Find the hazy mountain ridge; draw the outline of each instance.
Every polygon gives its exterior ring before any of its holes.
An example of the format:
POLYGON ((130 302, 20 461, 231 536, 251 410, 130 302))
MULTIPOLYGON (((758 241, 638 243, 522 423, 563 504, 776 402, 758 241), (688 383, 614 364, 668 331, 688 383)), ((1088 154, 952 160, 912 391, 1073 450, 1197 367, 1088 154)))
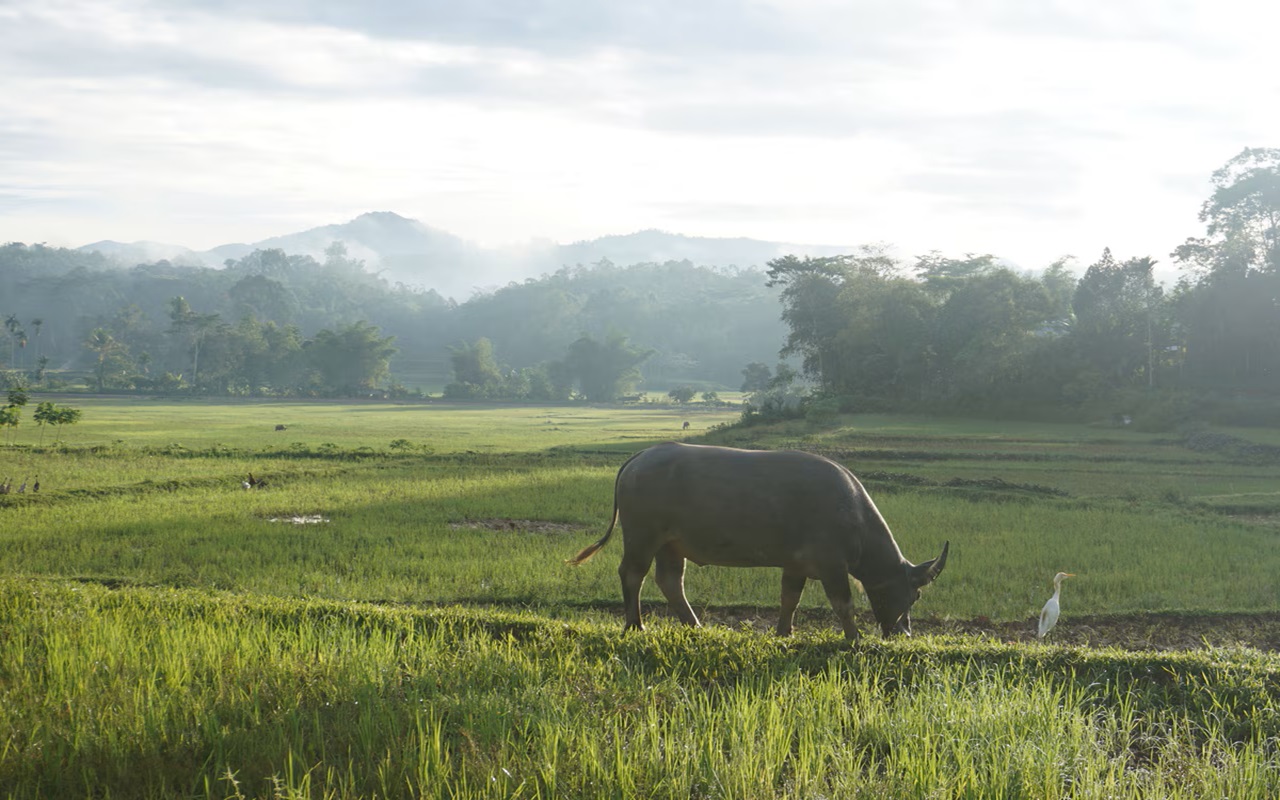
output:
POLYGON ((480 290, 539 276, 567 265, 593 264, 605 259, 618 265, 686 260, 698 266, 735 267, 762 267, 767 261, 788 253, 819 256, 850 252, 852 247, 795 244, 751 239, 695 237, 651 229, 623 235, 611 235, 565 245, 543 240, 520 246, 487 248, 392 212, 369 212, 343 224, 332 224, 249 243, 228 243, 200 253, 179 245, 151 242, 123 243, 103 240, 77 248, 81 252, 96 251, 124 266, 166 259, 176 264, 216 267, 260 249, 278 249, 323 260, 325 249, 337 240, 343 242, 350 257, 363 260, 367 268, 394 283, 432 289, 461 300, 480 290))

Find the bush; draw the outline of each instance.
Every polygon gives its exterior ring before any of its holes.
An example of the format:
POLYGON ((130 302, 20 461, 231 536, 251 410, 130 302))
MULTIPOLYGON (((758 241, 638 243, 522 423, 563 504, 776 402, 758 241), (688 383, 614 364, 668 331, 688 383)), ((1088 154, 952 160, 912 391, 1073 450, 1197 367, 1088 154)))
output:
POLYGON ((805 412, 805 400, 804 396, 788 388, 775 388, 751 394, 744 402, 740 421, 744 424, 802 418, 805 412))
POLYGON ((1208 420, 1219 425, 1246 427, 1280 427, 1280 404, 1275 397, 1237 394, 1218 398, 1203 405, 1203 414, 1208 420))
POLYGON ((678 387, 669 391, 667 396, 677 403, 682 404, 690 402, 696 394, 696 390, 691 386, 687 386, 678 387))
POLYGON ((812 400, 806 404, 804 417, 808 422, 816 424, 824 424, 833 421, 842 410, 840 398, 832 397, 827 397, 820 399, 812 400))
POLYGON ((1199 405, 1191 395, 1183 392, 1135 390, 1125 390, 1117 393, 1108 405, 1108 419, 1117 420, 1119 425, 1132 425, 1134 430, 1150 433, 1171 431, 1191 421, 1196 415, 1199 405))

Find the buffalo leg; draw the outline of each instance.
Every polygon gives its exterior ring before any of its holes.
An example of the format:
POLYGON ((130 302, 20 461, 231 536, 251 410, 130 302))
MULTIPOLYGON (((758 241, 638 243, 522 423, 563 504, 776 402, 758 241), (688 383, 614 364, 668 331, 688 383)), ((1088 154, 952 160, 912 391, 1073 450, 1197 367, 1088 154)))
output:
POLYGON ((821 574, 821 581, 828 599, 840 622, 847 640, 851 641, 859 638, 859 632, 852 615, 852 594, 847 571, 843 566, 839 569, 830 569, 821 574))
POLYGON ((791 634, 795 611, 800 601, 807 580, 805 575, 788 573, 784 570, 782 578, 781 609, 776 631, 778 636, 787 636, 791 634))
POLYGON ((641 561, 637 559, 629 558, 625 552, 618 570, 621 581, 624 605, 625 629, 643 630, 643 626, 641 621, 640 600, 641 590, 650 566, 651 559, 641 561))
POLYGON ((691 608, 684 593, 683 580, 685 569, 685 558, 668 545, 660 549, 656 556, 655 580, 668 602, 671 609, 685 625, 698 626, 699 620, 691 608))

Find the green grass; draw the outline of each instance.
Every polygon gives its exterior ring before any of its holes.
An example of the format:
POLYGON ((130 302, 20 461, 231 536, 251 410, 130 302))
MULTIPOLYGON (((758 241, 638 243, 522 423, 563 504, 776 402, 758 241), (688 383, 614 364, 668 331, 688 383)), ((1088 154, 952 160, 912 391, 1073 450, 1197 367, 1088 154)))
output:
POLYGON ((709 432, 736 414, 644 406, 627 408, 412 405, 136 403, 86 400, 84 419, 57 448, 28 428, 0 452, 0 476, 40 475, 42 493, 0 496, 0 797, 598 797, 1068 797, 1266 797, 1280 795, 1280 665, 1274 651, 1227 645, 1251 617, 1223 624, 1212 645, 1181 653, 1141 651, 1154 612, 1259 615, 1255 627, 1271 631, 1280 600, 1278 468, 1189 451, 1170 438, 1088 427, 856 416, 818 430, 797 424, 709 432), (562 563, 606 528, 615 471, 630 453, 658 440, 692 437, 750 446, 799 446, 835 456, 862 475, 907 557, 920 562, 951 540, 950 564, 912 612, 924 630, 961 630, 970 620, 990 620, 1026 632, 1059 569, 1079 575, 1063 587, 1062 640, 1091 641, 1084 618, 1132 619, 1127 650, 1027 645, 1021 635, 931 636, 843 645, 819 587, 809 587, 797 637, 784 642, 757 630, 777 613, 778 571, 690 567, 685 583, 694 608, 713 624, 693 632, 673 626, 651 581, 645 591, 648 632, 620 633, 617 542, 578 569, 562 563), (249 471, 269 482, 259 491, 239 488, 249 471))
MULTIPOLYGON (((312 448, 328 443, 345 450, 360 447, 385 448, 398 438, 437 452, 481 451, 526 452, 562 445, 679 438, 737 418, 737 409, 657 404, 615 408, 584 406, 542 406, 429 403, 373 403, 244 401, 239 403, 212 403, 188 401, 86 398, 73 404, 87 411, 81 423, 64 428, 60 435, 72 446, 180 447, 197 451, 213 447, 285 450, 297 446, 312 448), (691 431, 683 432, 681 422, 691 422, 691 431), (286 431, 275 431, 275 425, 286 425, 286 431)), ((37 445, 42 434, 28 416, 15 438, 17 445, 37 445)), ((43 433, 43 444, 50 445, 56 433, 51 428, 43 433)), ((44 398, 33 396, 32 403, 44 398)))
MULTIPOLYGON (((95 491, 71 489, 29 497, 0 510, 6 521, 0 536, 7 572, 150 584, 222 588, 287 596, 402 602, 491 602, 556 606, 616 603, 618 542, 581 568, 568 569, 561 563, 607 527, 615 467, 624 455, 564 453, 550 456, 383 456, 333 463, 317 458, 282 464, 270 458, 244 464, 232 459, 177 459, 191 474, 169 489, 150 482, 126 456, 104 455, 78 466, 95 491), (270 479, 267 489, 245 492, 238 482, 249 469, 270 479), (502 531, 457 526, 493 518, 513 521, 502 531), (273 520, 318 516, 328 521, 304 526, 273 520), (104 485, 113 476, 126 479, 112 492, 104 485)), ((1049 497, 989 500, 927 487, 923 490, 877 492, 878 502, 908 557, 918 562, 936 555, 945 539, 953 543, 947 577, 930 588, 917 614, 951 617, 1025 618, 1037 611, 1052 573, 1062 569, 1082 575, 1067 588, 1069 608, 1079 614, 1167 611, 1271 610, 1280 607, 1280 558, 1273 529, 1207 513, 1124 502, 1049 497)), ((691 567, 686 582, 694 605, 777 605, 779 581, 776 571, 691 567)), ((817 588, 805 596, 808 605, 826 605, 817 588)), ((648 585, 646 597, 658 600, 657 589, 648 585)))
POLYGON ((8 578, 0 582, 0 679, 0 791, 14 796, 221 797, 778 797, 782 796, 901 797, 1268 797, 1280 790, 1275 738, 1280 734, 1280 661, 1255 652, 1209 651, 1182 655, 1100 652, 943 639, 863 643, 850 650, 829 631, 787 641, 724 629, 692 631, 661 625, 643 635, 620 636, 613 628, 551 621, 536 615, 444 609, 428 611, 156 589, 120 589, 8 578))

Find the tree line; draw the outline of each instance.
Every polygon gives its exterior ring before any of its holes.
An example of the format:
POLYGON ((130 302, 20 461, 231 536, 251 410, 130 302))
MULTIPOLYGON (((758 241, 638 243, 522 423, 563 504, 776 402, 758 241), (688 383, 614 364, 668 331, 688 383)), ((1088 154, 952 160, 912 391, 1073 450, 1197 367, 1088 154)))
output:
POLYGON ((641 378, 659 385, 686 382, 732 385, 743 363, 775 353, 784 330, 777 314, 777 291, 766 287, 762 271, 698 267, 688 263, 574 266, 477 295, 461 305, 430 290, 390 284, 334 243, 321 261, 276 250, 258 251, 215 270, 160 262, 118 269, 95 253, 13 243, 0 247, 0 304, 25 310, 21 315, 1 309, 8 335, 0 354, 7 382, 52 389, 68 384, 70 372, 96 390, 262 396, 348 396, 372 393, 408 395, 457 383, 456 396, 564 397, 565 392, 594 397, 606 394, 589 364, 593 345, 616 354, 632 349, 643 355, 644 373, 625 369, 619 387, 641 378), (486 339, 501 379, 469 382, 454 375, 455 350, 474 347, 486 339))
POLYGON ((1280 390, 1280 149, 1246 149, 1212 175, 1214 191, 1200 211, 1206 235, 1190 238, 1171 254, 1183 277, 1169 291, 1155 281, 1150 255, 1119 259, 1106 249, 1077 280, 1062 260, 1037 275, 1019 274, 989 255, 950 258, 931 253, 907 265, 873 248, 837 258, 780 258, 768 263, 768 281, 782 291, 782 315, 789 329, 782 353, 795 356, 825 402, 844 408, 996 413, 1040 416, 1073 412, 1096 416, 1103 411, 1162 427, 1209 402, 1233 401, 1261 421, 1280 422, 1271 401, 1280 390))
POLYGON ((8 340, 0 349, 7 384, 55 389, 69 370, 79 370, 97 390, 280 396, 410 395, 425 384, 456 398, 615 399, 642 386, 710 391, 739 387, 758 394, 756 408, 800 411, 798 386, 813 387, 813 408, 879 409, 1016 414, 1136 415, 1145 421, 1175 417, 1208 398, 1234 398, 1269 422, 1270 399, 1280 392, 1280 149, 1246 149, 1212 175, 1213 191, 1200 212, 1206 230, 1170 253, 1183 278, 1168 288, 1154 280, 1155 258, 1101 253, 1078 277, 1065 259, 1035 273, 1017 271, 990 254, 950 257, 933 253, 905 262, 873 247, 825 258, 786 256, 757 269, 716 269, 681 263, 577 266, 482 293, 460 304, 431 290, 390 284, 334 243, 321 260, 263 249, 215 270, 158 263, 117 269, 99 255, 17 243, 0 247, 0 304, 25 310, 22 316, 0 307, 8 340))

